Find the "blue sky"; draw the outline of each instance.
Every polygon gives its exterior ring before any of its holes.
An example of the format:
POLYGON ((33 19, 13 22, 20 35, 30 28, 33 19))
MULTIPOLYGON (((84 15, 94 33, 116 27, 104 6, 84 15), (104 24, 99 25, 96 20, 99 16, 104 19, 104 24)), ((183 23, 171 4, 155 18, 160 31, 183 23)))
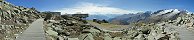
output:
POLYGON ((125 13, 133 13, 145 11, 154 11, 164 9, 184 9, 189 11, 194 12, 194 0, 5 0, 15 5, 23 6, 28 7, 35 7, 37 10, 42 11, 59 11, 63 13, 73 13, 77 12, 90 13, 103 13, 101 14, 108 13, 118 13, 116 14, 125 13))

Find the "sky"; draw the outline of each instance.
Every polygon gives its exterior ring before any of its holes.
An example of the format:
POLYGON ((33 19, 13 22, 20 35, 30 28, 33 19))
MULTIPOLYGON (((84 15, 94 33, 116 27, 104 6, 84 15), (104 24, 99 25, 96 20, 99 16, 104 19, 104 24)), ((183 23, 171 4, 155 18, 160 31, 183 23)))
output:
POLYGON ((191 12, 194 12, 194 0, 6 0, 6 1, 11 3, 15 5, 27 7, 29 8, 33 7, 40 11, 55 11, 62 12, 64 14, 66 13, 71 14, 79 12, 83 13, 96 14, 124 14, 133 13, 149 11, 155 11, 165 9, 176 9, 187 10, 191 12))

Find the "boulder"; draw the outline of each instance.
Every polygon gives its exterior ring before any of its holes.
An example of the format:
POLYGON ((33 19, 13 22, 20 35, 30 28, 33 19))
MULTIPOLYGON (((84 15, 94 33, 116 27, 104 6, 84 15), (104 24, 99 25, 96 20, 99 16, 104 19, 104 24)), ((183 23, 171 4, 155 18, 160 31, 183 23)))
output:
POLYGON ((114 37, 113 40, 121 40, 121 38, 119 37, 114 37))
POLYGON ((68 38, 68 40, 80 40, 77 38, 68 38))
POLYGON ((93 35, 90 33, 86 34, 82 34, 78 36, 80 37, 77 37, 81 40, 94 40, 93 35))
POLYGON ((46 34, 53 36, 58 36, 58 33, 52 30, 49 30, 45 32, 48 33, 46 34))
POLYGON ((57 31, 60 31, 63 30, 59 27, 58 27, 53 28, 57 31))
POLYGON ((168 35, 164 35, 166 36, 161 37, 158 39, 156 40, 169 40, 170 36, 168 35))
POLYGON ((152 35, 150 35, 146 38, 149 40, 156 40, 156 38, 152 35))
POLYGON ((69 32, 65 32, 65 35, 68 36, 72 33, 69 32))
POLYGON ((60 23, 57 21, 53 20, 49 20, 49 22, 56 23, 60 23))
POLYGON ((145 38, 143 34, 139 34, 138 36, 133 39, 135 40, 145 40, 145 38))
POLYGON ((111 34, 105 33, 104 36, 105 34, 104 39, 105 40, 112 40, 111 36, 109 35, 111 34))
POLYGON ((58 36, 57 40, 64 40, 64 38, 60 36, 58 36))
POLYGON ((77 22, 76 21, 72 21, 72 23, 76 24, 77 22))
POLYGON ((83 33, 100 33, 100 31, 96 29, 92 28, 88 29, 83 29, 83 33))

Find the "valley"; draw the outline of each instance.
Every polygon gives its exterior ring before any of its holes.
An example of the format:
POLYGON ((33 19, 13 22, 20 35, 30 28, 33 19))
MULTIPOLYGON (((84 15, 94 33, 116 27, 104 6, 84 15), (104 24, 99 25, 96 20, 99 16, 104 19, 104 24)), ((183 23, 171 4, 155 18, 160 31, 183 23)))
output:
POLYGON ((114 31, 118 30, 122 30, 126 29, 130 27, 129 25, 118 25, 107 23, 103 23, 99 24, 95 22, 91 21, 93 20, 88 20, 87 22, 92 25, 97 27, 105 29, 114 31))

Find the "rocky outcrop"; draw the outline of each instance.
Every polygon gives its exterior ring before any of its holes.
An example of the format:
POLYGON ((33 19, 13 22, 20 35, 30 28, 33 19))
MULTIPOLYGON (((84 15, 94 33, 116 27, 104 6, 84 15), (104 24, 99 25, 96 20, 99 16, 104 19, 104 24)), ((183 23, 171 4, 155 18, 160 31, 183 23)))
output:
MULTIPOLYGON (((46 23, 45 26, 45 30, 48 36, 47 35, 48 39, 49 39, 53 40, 51 39, 55 40, 60 39, 60 40, 63 38, 60 38, 57 36, 61 36, 64 38, 63 39, 67 39, 78 38, 78 37, 82 32, 86 33, 84 32, 88 33, 86 32, 92 32, 90 31, 85 30, 87 31, 81 31, 85 29, 83 28, 87 28, 91 26, 85 24, 81 18, 77 17, 70 16, 66 15, 62 15, 59 19, 60 19, 62 20, 57 20, 54 18, 55 19, 46 20, 47 25, 46 23)), ((55 17, 57 16, 53 16, 51 17, 55 17)))
POLYGON ((142 25, 135 25, 128 29, 117 31, 102 30, 101 28, 98 28, 89 24, 84 22, 83 18, 80 18, 66 15, 65 17, 69 17, 67 18, 63 18, 64 16, 63 14, 62 20, 48 20, 44 22, 46 22, 45 27, 45 32, 46 30, 48 40, 65 40, 69 39, 82 40, 178 40, 179 38, 177 37, 178 33, 174 30, 172 29, 174 28, 165 27, 164 25, 166 24, 159 24, 155 23, 149 24, 143 24, 142 22, 142 25), (51 30, 55 32, 49 32, 47 31, 52 31, 51 30), (50 35, 53 34, 55 35, 50 35))
POLYGON ((0 5, 0 32, 1 30, 0 35, 0 40, 14 40, 19 33, 23 33, 21 32, 26 29, 28 27, 28 23, 29 24, 38 18, 40 18, 41 17, 38 11, 36 10, 34 9, 36 8, 27 8, 20 6, 16 6, 12 4, 2 0, 0 2, 1 7, 0 5))
POLYGON ((194 15, 192 14, 188 14, 186 15, 180 16, 175 20, 172 21, 173 24, 179 26, 180 26, 184 25, 187 29, 192 30, 194 30, 194 26, 193 28, 194 24, 194 15))

